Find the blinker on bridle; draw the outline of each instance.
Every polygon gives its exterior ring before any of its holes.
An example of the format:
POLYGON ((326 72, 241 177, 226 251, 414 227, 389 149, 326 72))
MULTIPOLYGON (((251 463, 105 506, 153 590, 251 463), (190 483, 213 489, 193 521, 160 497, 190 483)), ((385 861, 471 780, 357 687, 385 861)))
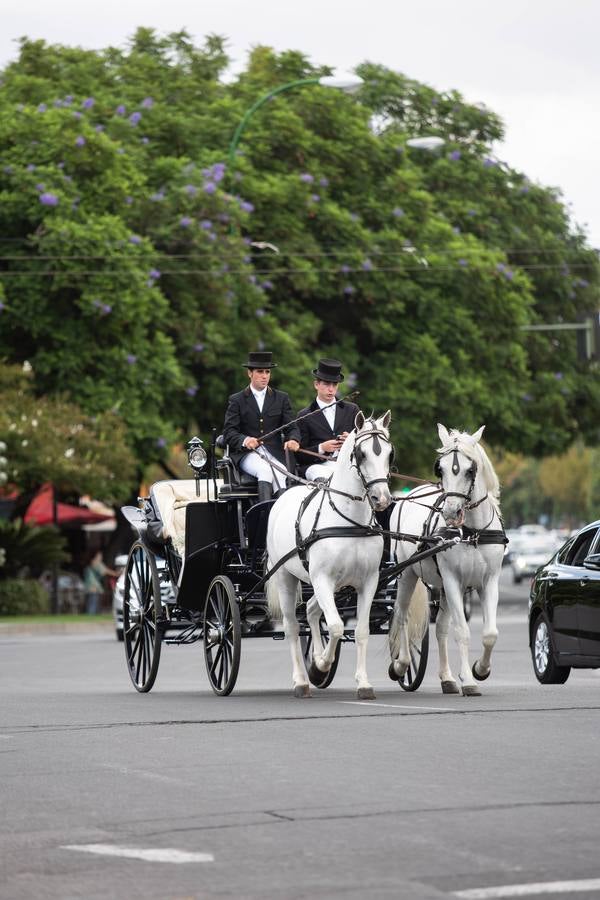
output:
MULTIPOLYGON (((441 486, 443 490, 442 477, 442 473, 440 463, 441 458, 453 453, 452 468, 452 472, 456 477, 460 472, 460 466, 458 458, 458 448, 455 442, 455 446, 439 454, 435 467, 435 474, 439 476, 441 486)), ((469 468, 470 482, 470 486, 467 494, 455 491, 442 491, 444 498, 455 496, 470 501, 474 487, 475 480, 477 472, 477 462, 474 460, 470 460, 471 464, 469 468)), ((482 499, 473 503, 469 502, 467 509, 473 509, 485 500, 487 496, 487 491, 482 499)))

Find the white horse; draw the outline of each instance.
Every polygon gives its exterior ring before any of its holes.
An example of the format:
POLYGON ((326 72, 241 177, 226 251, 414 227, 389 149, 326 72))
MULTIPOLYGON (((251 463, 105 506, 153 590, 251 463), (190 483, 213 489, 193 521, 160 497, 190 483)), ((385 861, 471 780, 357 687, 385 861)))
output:
POLYGON ((285 635, 290 641, 294 695, 298 697, 311 696, 303 660, 295 609, 301 582, 310 583, 315 592, 307 604, 307 619, 311 628, 313 655, 311 674, 318 678, 329 671, 334 660, 337 645, 344 632, 344 624, 335 605, 335 592, 347 586, 354 587, 357 595, 357 619, 355 631, 357 654, 356 678, 359 699, 374 699, 375 695, 367 677, 366 662, 370 609, 377 586, 384 539, 372 526, 375 511, 385 510, 392 501, 388 482, 392 446, 389 441, 389 426, 391 415, 389 411, 378 419, 366 418, 359 411, 355 420, 355 428, 343 443, 326 491, 314 486, 295 487, 280 496, 270 511, 267 539, 267 571, 276 570, 267 582, 266 590, 271 617, 283 619, 285 635), (323 612, 330 638, 324 648, 319 625, 323 612), (324 529, 336 529, 340 535, 330 535, 311 540, 324 529), (304 542, 308 544, 305 552, 301 549, 304 542), (277 562, 285 560, 277 569, 277 562))
MULTIPOLYGON (((398 581, 393 625, 390 631, 390 648, 392 659, 389 676, 403 677, 410 663, 409 646, 411 640, 419 643, 430 621, 426 591, 418 583, 419 576, 426 585, 443 588, 444 594, 436 621, 436 636, 438 643, 442 693, 461 693, 450 669, 448 657, 448 631, 451 618, 460 657, 459 676, 464 696, 479 696, 481 692, 475 681, 483 681, 490 675, 491 656, 497 637, 496 615, 498 600, 498 584, 506 541, 499 506, 499 482, 489 459, 479 442, 484 430, 484 425, 473 435, 437 425, 441 443, 434 469, 440 489, 432 494, 432 487, 418 487, 396 505, 391 515, 390 530, 406 534, 429 535, 445 525, 462 529, 463 537, 471 539, 405 569, 398 581), (463 595, 468 586, 476 588, 480 596, 483 618, 483 653, 471 668, 469 664, 470 631, 463 610, 463 595)), ((408 559, 414 551, 414 544, 393 540, 392 548, 399 562, 408 559)))

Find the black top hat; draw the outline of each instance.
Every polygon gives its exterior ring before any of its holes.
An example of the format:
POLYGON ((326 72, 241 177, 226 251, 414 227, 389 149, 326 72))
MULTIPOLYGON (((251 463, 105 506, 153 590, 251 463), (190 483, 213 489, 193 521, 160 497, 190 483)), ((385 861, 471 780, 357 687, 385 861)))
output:
POLYGON ((272 361, 272 352, 268 351, 254 351, 248 353, 248 361, 242 365, 249 369, 270 369, 275 367, 278 365, 272 361))
POLYGON ((316 380, 338 383, 344 380, 344 376, 341 371, 342 365, 340 361, 333 359, 320 359, 317 368, 313 370, 313 374, 316 380))

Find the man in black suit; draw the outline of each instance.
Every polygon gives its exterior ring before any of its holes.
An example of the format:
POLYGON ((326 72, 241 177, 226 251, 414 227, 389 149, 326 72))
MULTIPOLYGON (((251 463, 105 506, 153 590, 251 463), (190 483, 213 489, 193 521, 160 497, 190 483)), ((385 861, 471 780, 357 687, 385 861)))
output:
POLYGON ((302 448, 328 457, 326 461, 298 453, 299 460, 306 468, 303 476, 309 480, 329 477, 340 449, 348 434, 354 427, 354 421, 359 409, 353 402, 343 401, 334 404, 339 383, 344 380, 341 361, 333 359, 320 359, 317 367, 312 373, 315 379, 314 384, 317 394, 312 404, 298 413, 302 448), (315 413, 305 418, 307 413, 315 413))
POLYGON ((267 351, 257 351, 248 353, 248 361, 244 365, 247 370, 250 383, 244 390, 230 396, 224 424, 223 437, 229 447, 232 460, 243 471, 258 479, 259 502, 272 498, 273 492, 285 488, 286 476, 271 465, 271 460, 285 469, 284 449, 295 451, 299 448, 300 433, 297 425, 293 424, 283 430, 286 440, 282 448, 281 432, 262 442, 261 436, 291 422, 293 415, 288 395, 269 386, 271 371, 276 365, 272 360, 272 353, 267 351))

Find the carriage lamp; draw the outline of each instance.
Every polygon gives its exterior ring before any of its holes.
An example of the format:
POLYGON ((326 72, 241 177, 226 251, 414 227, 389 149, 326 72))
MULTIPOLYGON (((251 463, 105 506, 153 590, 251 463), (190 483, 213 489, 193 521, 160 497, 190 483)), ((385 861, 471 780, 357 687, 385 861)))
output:
POLYGON ((193 437, 187 444, 188 463, 197 473, 205 466, 207 461, 207 454, 202 445, 202 440, 197 437, 193 437))

